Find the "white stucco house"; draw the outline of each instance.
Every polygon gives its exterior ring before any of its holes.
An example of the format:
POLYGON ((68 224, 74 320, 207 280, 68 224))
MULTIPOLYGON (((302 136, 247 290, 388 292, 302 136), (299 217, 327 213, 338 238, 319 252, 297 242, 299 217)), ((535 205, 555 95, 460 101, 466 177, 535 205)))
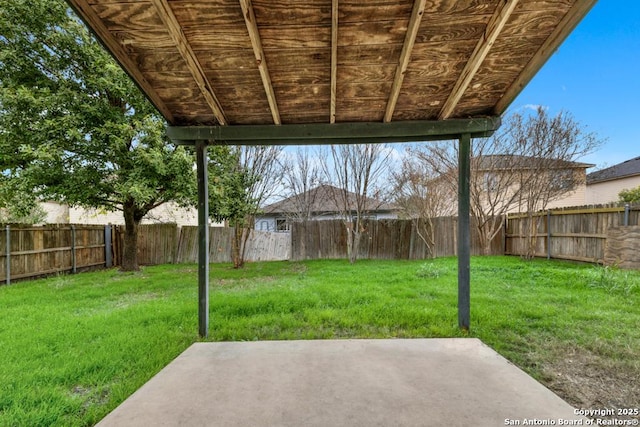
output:
POLYGON ((632 189, 640 186, 640 157, 636 157, 610 167, 593 172, 587 175, 586 200, 587 204, 592 205, 597 205, 611 203, 619 201, 619 191, 632 189))
MULTIPOLYGON (((510 175, 514 170, 518 171, 523 180, 528 180, 533 174, 537 174, 544 169, 548 174, 547 183, 553 186, 556 196, 546 204, 545 209, 554 209, 586 205, 586 170, 594 166, 594 164, 556 159, 549 159, 527 156, 501 155, 491 155, 472 159, 472 167, 475 172, 476 179, 480 179, 483 186, 491 185, 492 174, 500 174, 502 170, 507 170, 510 175)), ((507 213, 517 213, 526 210, 527 201, 515 203, 508 209, 507 213)))
MULTIPOLYGON (((322 185, 303 193, 297 194, 262 208, 262 213, 255 218, 255 230, 278 232, 288 232, 292 221, 304 219, 311 220, 321 220, 342 219, 344 215, 344 210, 340 201, 344 194, 342 190, 330 185, 322 185)), ((365 218, 370 219, 397 219, 397 208, 393 205, 372 197, 360 200, 366 207, 365 218)), ((353 193, 348 193, 348 203, 351 215, 355 214, 356 199, 357 195, 353 193)))
MULTIPOLYGON (((124 218, 121 211, 108 212, 103 210, 79 208, 53 202, 42 202, 41 206, 47 214, 46 223, 55 224, 92 224, 101 225, 105 224, 124 225, 124 218)), ((181 207, 172 202, 168 202, 154 209, 143 219, 142 224, 175 223, 179 226, 196 226, 198 223, 196 208, 187 208, 181 207)), ((223 224, 211 224, 214 226, 223 224)))
MULTIPOLYGON (((558 195, 546 204, 545 209, 554 209, 586 205, 586 170, 595 165, 587 163, 559 160, 551 160, 527 156, 505 155, 486 155, 471 158, 471 192, 476 191, 483 210, 489 212, 492 206, 487 200, 492 191, 503 195, 497 200, 509 200, 520 188, 520 180, 526 181, 541 170, 545 169, 549 175, 547 181, 554 184, 558 195)), ((457 193, 451 189, 443 175, 435 180, 441 180, 446 187, 445 192, 450 201, 440 213, 441 216, 455 216, 457 212, 457 193)), ((512 200, 503 212, 511 214, 527 211, 527 200, 512 200)), ((458 172, 457 168, 447 173, 457 180, 458 172)), ((502 211, 504 206, 497 203, 493 207, 502 211)))

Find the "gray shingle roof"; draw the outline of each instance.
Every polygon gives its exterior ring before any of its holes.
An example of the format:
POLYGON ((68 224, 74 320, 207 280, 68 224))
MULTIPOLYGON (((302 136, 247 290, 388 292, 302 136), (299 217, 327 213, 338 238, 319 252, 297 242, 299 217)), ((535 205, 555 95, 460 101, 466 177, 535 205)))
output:
POLYGON ((576 169, 593 167, 595 165, 587 163, 569 161, 558 159, 542 159, 537 157, 506 154, 499 154, 495 155, 488 155, 471 158, 472 166, 478 170, 519 169, 535 168, 542 160, 548 169, 569 169, 576 168, 576 169))
POLYGON ((640 157, 637 157, 623 162, 604 169, 593 172, 587 175, 587 184, 590 184, 627 177, 640 175, 640 157))
MULTIPOLYGON (((338 212, 342 209, 337 206, 335 194, 339 194, 342 190, 336 187, 329 185, 322 185, 313 189, 309 190, 309 195, 307 200, 313 201, 313 205, 310 210, 315 213, 330 212, 338 212)), ((295 196, 292 196, 262 208, 265 214, 282 213, 294 213, 298 210, 300 205, 295 196)), ((367 198, 367 205, 376 211, 390 211, 396 208, 392 205, 373 198, 367 198)), ((355 209, 355 193, 350 193, 350 204, 353 206, 351 210, 355 209)))

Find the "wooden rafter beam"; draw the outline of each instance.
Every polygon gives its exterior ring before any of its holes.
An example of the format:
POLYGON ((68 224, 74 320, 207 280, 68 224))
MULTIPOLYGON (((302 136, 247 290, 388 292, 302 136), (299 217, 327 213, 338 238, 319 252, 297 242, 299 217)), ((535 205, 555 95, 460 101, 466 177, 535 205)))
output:
POLYGON ((113 35, 104 24, 101 19, 87 2, 75 0, 68 0, 68 2, 78 15, 96 35, 98 39, 119 63, 169 123, 173 123, 174 119, 173 115, 153 86, 144 76, 140 71, 138 66, 118 40, 113 35))
POLYGON ((274 91, 266 61, 260 36, 257 25, 254 11, 251 0, 240 0, 241 5, 245 22, 249 35, 258 67, 272 115, 274 124, 281 124, 280 115, 274 91))
POLYGON ((598 0, 587 0, 583 1, 578 1, 568 12, 563 18, 549 37, 545 41, 526 66, 497 103, 494 109, 496 114, 502 114, 545 63, 552 54, 562 43, 595 4, 598 0))
POLYGON ((442 120, 450 117, 479 68, 513 12, 518 4, 518 0, 501 0, 486 28, 464 68, 448 98, 439 114, 438 118, 442 120))
POLYGON ((415 41, 424 12, 426 0, 415 0, 412 12, 400 57, 398 65, 396 69, 395 74, 385 112, 384 118, 384 122, 391 122, 395 108, 400 92, 406 71, 408 66, 415 41))
POLYGON ((332 4, 331 17, 332 21, 331 32, 331 77, 330 85, 331 83, 330 92, 330 123, 335 123, 336 119, 337 80, 337 61, 338 39, 338 0, 332 0, 332 4))
POLYGON ((217 121, 222 125, 228 124, 226 117, 210 83, 188 41, 185 36, 177 19, 171 8, 166 0, 151 0, 182 57, 185 61, 195 81, 217 121))

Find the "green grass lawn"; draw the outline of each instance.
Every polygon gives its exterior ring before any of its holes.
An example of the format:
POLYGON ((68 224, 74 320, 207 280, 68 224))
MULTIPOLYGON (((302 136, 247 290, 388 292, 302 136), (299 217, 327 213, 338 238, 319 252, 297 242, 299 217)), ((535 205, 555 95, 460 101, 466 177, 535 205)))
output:
MULTIPOLYGON (((193 265, 167 265, 144 268, 141 273, 125 274, 113 270, 50 278, 0 287, 0 425, 34 426, 39 425, 92 426, 197 339, 197 268, 193 265)), ((592 266, 541 260, 528 262, 508 257, 472 258, 471 336, 477 337, 574 404, 602 408, 614 405, 638 405, 640 392, 640 273, 592 266)), ((467 335, 457 329, 457 262, 453 257, 429 261, 359 261, 355 266, 343 261, 249 263, 244 270, 234 270, 228 265, 211 265, 210 340, 255 340, 368 338, 459 337, 467 335)))

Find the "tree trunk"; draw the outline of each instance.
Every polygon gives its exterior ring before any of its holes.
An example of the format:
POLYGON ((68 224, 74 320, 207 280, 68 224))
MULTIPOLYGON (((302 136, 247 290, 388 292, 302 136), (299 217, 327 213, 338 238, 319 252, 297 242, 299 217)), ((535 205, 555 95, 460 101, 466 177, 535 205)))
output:
MULTIPOLYGON (((305 230, 304 234, 300 233, 301 238, 299 238, 299 255, 298 253, 299 258, 303 260, 307 259, 307 236, 309 232, 309 221, 305 218, 298 227, 298 229, 305 230)), ((293 244, 292 240, 294 235, 293 232, 294 225, 292 224, 290 231, 290 235, 291 243, 293 244)))
POLYGON ((243 220, 241 224, 235 223, 232 241, 232 260, 235 268, 238 269, 243 267, 245 263, 245 255, 247 243, 250 236, 251 231, 255 226, 255 222, 252 217, 248 217, 243 220))
POLYGON ((136 209, 134 204, 130 202, 123 204, 123 210, 125 222, 125 227, 123 251, 122 264, 120 270, 123 271, 139 271, 138 259, 137 258, 138 236, 138 226, 141 219, 136 214, 136 209))
POLYGON ((491 245, 492 241, 487 239, 487 240, 484 241, 482 247, 482 254, 483 256, 487 256, 491 255, 491 245))
MULTIPOLYGON (((480 232, 480 238, 482 242, 482 254, 483 256, 487 256, 491 254, 491 250, 492 240, 490 236, 490 231, 485 228, 480 232)), ((488 227, 488 224, 485 224, 484 227, 488 227)))
POLYGON ((359 253, 360 245, 360 241, 361 233, 358 231, 353 230, 355 231, 352 231, 352 240, 353 238, 352 249, 350 259, 350 263, 354 264, 357 261, 359 253))
POLYGON ((242 246, 242 237, 244 228, 238 225, 234 226, 234 231, 232 241, 232 261, 235 269, 243 267, 244 263, 241 246, 242 246))
POLYGON ((357 256, 354 250, 355 235, 355 231, 352 222, 345 222, 346 231, 347 237, 347 256, 349 260, 352 264, 356 262, 357 256))
POLYGON ((435 250, 435 233, 432 219, 429 217, 425 218, 416 218, 412 219, 412 223, 417 235, 424 244, 426 248, 425 258, 435 258, 436 253, 435 250))

